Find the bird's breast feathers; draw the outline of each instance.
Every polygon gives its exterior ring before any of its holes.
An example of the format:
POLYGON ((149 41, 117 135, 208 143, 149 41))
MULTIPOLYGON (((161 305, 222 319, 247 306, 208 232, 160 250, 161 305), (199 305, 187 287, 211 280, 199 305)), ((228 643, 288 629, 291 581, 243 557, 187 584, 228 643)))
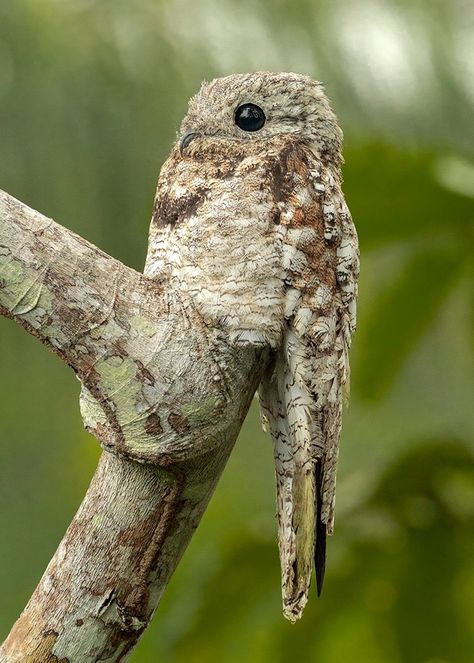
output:
MULTIPOLYGON (((337 258, 335 249, 340 231, 335 218, 344 201, 334 196, 335 174, 308 147, 287 139, 266 152, 254 148, 249 155, 240 149, 214 151, 212 159, 205 159, 199 151, 182 160, 174 152, 162 170, 155 200, 146 273, 175 281, 184 297, 189 297, 206 319, 227 329, 235 342, 278 345, 281 341, 285 318, 292 315, 304 289, 313 291, 312 304, 323 310, 328 304, 334 289, 337 258)), ((298 325, 303 325, 310 317, 308 312, 299 312, 298 325)))

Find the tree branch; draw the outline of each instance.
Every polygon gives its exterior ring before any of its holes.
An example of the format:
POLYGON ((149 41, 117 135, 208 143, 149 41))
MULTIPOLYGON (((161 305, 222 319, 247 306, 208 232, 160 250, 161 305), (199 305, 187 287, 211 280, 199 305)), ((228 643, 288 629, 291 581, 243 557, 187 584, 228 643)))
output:
POLYGON ((167 290, 98 250, 91 244, 0 191, 0 312, 14 319, 49 346, 75 370, 83 385, 81 408, 85 425, 110 453, 104 453, 85 498, 35 592, 0 651, 0 663, 124 661, 148 623, 164 589, 204 511, 231 450, 261 375, 267 356, 251 347, 231 348, 218 330, 208 328, 195 310, 181 301, 179 293, 167 290))
POLYGON ((16 320, 54 350, 77 372, 83 372, 88 368, 85 364, 90 346, 91 332, 108 320, 114 306, 116 297, 124 281, 135 290, 143 277, 101 251, 80 237, 0 190, 0 304, 3 314, 16 320))

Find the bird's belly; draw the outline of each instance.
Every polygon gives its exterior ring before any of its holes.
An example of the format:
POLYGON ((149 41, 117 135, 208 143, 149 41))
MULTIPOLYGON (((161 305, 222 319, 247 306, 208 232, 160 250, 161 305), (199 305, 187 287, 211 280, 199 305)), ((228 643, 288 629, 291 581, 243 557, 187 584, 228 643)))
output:
POLYGON ((265 192, 242 190, 244 183, 227 182, 212 197, 204 202, 197 213, 175 229, 174 250, 170 247, 175 262, 174 273, 179 280, 181 291, 189 296, 207 321, 228 331, 231 341, 241 343, 277 345, 281 336, 283 313, 283 292, 281 251, 275 237, 276 227, 271 220, 272 204, 265 192))

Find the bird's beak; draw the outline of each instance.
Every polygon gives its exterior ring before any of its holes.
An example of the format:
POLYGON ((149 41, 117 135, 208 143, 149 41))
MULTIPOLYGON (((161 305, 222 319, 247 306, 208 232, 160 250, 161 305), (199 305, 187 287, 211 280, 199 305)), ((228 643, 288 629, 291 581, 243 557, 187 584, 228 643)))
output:
POLYGON ((198 132, 196 132, 191 131, 186 133, 181 137, 179 145, 180 147, 180 154, 183 155, 184 151, 195 138, 200 136, 201 134, 198 132))

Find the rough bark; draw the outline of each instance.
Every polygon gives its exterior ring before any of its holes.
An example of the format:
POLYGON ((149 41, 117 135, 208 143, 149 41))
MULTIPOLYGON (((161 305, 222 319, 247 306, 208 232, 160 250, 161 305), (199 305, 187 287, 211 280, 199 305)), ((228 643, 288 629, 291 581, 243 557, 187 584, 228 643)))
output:
POLYGON ((231 450, 262 372, 266 356, 249 347, 230 347, 218 330, 208 328, 194 309, 181 301, 180 296, 118 262, 81 238, 0 191, 0 313, 16 320, 72 366, 82 383, 81 409, 86 427, 106 449, 83 502, 30 601, 0 650, 0 663, 48 662, 77 663, 125 661, 149 622, 168 581, 204 511, 231 450))

